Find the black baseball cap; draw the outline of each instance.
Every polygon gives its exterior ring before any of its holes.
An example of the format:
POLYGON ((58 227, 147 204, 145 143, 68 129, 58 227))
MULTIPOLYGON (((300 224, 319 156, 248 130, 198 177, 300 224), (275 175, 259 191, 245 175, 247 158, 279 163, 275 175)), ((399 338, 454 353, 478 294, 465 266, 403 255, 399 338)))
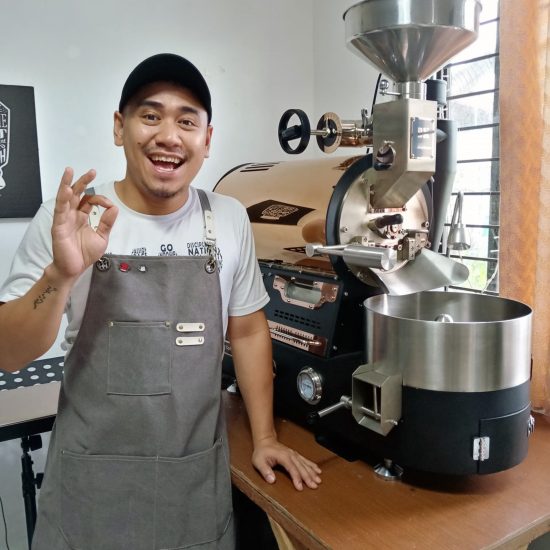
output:
POLYGON ((144 86, 153 82, 166 81, 178 84, 190 90, 205 108, 209 124, 212 116, 211 97, 207 83, 198 69, 188 60, 178 55, 169 53, 162 53, 147 58, 135 67, 128 77, 123 87, 119 104, 119 112, 121 112, 134 95, 144 86))

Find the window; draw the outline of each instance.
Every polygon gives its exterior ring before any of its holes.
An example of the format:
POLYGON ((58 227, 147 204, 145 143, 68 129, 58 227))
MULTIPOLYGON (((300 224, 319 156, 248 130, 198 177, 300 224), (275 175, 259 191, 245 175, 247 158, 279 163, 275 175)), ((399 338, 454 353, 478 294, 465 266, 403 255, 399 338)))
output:
POLYGON ((471 240, 471 248, 461 253, 451 251, 451 257, 464 262, 470 270, 469 278, 460 289, 498 295, 498 256, 500 188, 499 183, 499 40, 499 0, 483 0, 478 39, 436 75, 448 82, 448 101, 446 109, 447 118, 457 121, 459 129, 457 150, 458 166, 445 227, 449 227, 456 197, 459 191, 464 192, 463 221, 469 229, 471 240))

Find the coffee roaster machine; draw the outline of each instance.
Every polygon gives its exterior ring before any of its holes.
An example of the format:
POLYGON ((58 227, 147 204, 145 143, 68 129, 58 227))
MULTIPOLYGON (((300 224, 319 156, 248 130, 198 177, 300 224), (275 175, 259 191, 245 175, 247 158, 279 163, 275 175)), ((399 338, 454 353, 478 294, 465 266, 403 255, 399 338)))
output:
MULTIPOLYGON (((334 113, 325 113, 313 130, 304 111, 290 109, 281 118, 278 137, 285 152, 297 154, 305 149, 312 135, 326 154, 345 146, 365 149, 354 156, 243 165, 223 176, 215 191, 238 198, 246 207, 252 224, 260 267, 271 300, 266 309, 274 349, 276 413, 314 429, 317 440, 345 456, 380 462, 375 471, 388 479, 401 475, 402 468, 447 474, 479 474, 496 472, 517 465, 527 454, 528 436, 533 428, 529 399, 531 311, 525 304, 484 295, 438 290, 467 280, 467 267, 438 252, 456 166, 456 124, 439 116, 445 100, 444 82, 425 80, 477 37, 481 6, 478 0, 365 0, 349 8, 344 15, 348 46, 394 81, 393 92, 387 84, 380 86, 385 98, 357 120, 342 120, 334 113)), ((223 362, 226 373, 232 371, 230 347, 223 362)))

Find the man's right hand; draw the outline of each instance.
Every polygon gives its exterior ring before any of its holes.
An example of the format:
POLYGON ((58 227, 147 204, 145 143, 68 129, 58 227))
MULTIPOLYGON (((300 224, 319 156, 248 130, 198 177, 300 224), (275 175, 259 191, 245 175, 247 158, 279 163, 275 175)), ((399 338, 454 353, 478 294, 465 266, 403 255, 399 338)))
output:
POLYGON ((52 232, 53 262, 45 267, 43 274, 23 296, 7 302, 0 307, 0 369, 13 372, 22 368, 30 362, 46 352, 54 342, 59 330, 66 303, 74 283, 87 267, 99 259, 106 250, 110 233, 118 213, 117 207, 103 195, 83 195, 87 185, 95 178, 95 171, 91 170, 82 176, 72 185, 73 169, 66 168, 58 190, 53 219, 52 232), (89 215, 94 204, 105 208, 96 231, 89 225, 89 215))
POLYGON ((87 186, 95 177, 95 170, 90 170, 73 183, 73 168, 67 167, 63 174, 56 198, 52 229, 53 269, 60 278, 75 279, 89 266, 99 259, 104 253, 107 247, 109 235, 118 214, 118 208, 108 199, 101 195, 83 195, 87 186), (89 225, 89 215, 94 204, 105 208, 96 231, 89 225))

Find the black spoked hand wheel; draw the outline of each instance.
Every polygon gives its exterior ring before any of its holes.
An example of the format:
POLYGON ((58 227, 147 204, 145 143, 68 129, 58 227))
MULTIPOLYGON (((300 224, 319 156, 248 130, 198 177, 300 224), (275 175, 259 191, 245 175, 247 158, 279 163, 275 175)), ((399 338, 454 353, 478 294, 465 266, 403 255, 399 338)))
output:
POLYGON ((298 154, 303 152, 307 147, 309 143, 311 132, 309 120, 305 112, 299 109, 288 109, 282 116, 279 123, 278 132, 279 142, 283 150, 289 154, 298 154), (293 115, 298 115, 300 124, 294 125, 289 127, 288 124, 293 115), (290 142, 297 139, 301 140, 295 148, 291 147, 290 142))

